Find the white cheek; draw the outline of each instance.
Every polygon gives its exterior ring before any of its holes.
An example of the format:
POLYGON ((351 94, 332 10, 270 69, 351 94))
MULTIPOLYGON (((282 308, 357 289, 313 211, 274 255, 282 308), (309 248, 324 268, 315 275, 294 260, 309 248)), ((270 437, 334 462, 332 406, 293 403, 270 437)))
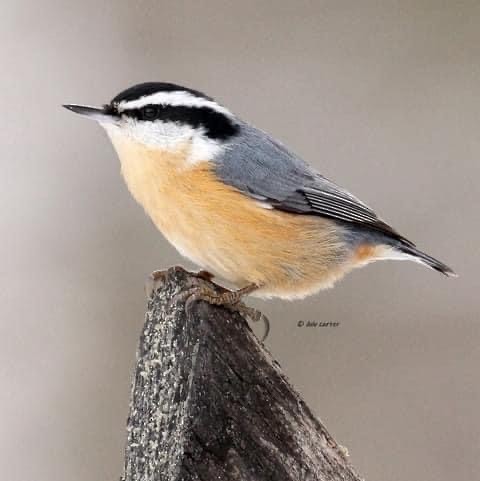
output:
POLYGON ((172 122, 144 122, 140 123, 132 119, 127 119, 118 124, 101 124, 105 129, 110 137, 120 135, 128 137, 146 146, 174 152, 180 148, 185 148, 185 145, 190 145, 190 152, 187 158, 192 164, 211 160, 223 150, 222 145, 206 136, 200 131, 186 125, 182 125, 172 122))

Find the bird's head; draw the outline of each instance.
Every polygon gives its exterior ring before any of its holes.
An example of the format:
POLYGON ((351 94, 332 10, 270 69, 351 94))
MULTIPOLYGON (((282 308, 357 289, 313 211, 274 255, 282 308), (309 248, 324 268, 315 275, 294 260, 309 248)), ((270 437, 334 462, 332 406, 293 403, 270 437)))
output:
POLYGON ((133 86, 116 95, 111 102, 100 108, 74 104, 63 105, 69 110, 97 121, 107 132, 113 143, 132 141, 151 149, 175 150, 188 145, 190 160, 207 160, 223 149, 226 143, 239 133, 239 122, 231 112, 201 92, 170 83, 150 82, 133 86))

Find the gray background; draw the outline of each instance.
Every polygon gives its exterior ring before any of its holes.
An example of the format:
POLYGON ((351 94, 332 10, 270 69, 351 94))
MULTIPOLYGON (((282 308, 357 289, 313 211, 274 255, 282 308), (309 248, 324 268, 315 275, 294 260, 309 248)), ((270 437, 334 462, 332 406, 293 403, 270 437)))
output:
POLYGON ((417 244, 452 265, 462 276, 454 281, 411 263, 379 263, 353 273, 336 287, 301 302, 255 302, 274 322, 268 345, 296 387, 340 442, 349 448, 354 465, 369 481, 473 479, 480 468, 478 416, 480 343, 478 260, 479 223, 478 204, 480 97, 480 3, 473 2, 412 1, 230 2, 26 1, 3 1, 0 30, 1 67, 1 196, 0 413, 0 471, 5 481, 115 480, 120 475, 131 370, 145 304, 143 281, 150 271, 181 261, 174 249, 165 242, 127 192, 120 177, 118 162, 101 128, 59 108, 63 102, 104 103, 125 86, 144 80, 169 80, 206 91, 244 117, 279 138, 331 178, 350 189, 417 244), (298 319, 341 322, 340 328, 308 329, 295 327, 298 319))

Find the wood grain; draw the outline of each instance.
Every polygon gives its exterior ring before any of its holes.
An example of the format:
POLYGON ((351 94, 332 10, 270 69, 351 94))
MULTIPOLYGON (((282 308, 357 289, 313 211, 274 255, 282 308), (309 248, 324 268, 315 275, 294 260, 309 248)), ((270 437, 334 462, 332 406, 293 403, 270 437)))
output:
POLYGON ((175 295, 188 288, 193 275, 180 268, 172 268, 166 272, 150 299, 139 346, 132 388, 130 411, 127 428, 128 436, 125 454, 124 481, 207 481, 215 480, 236 481, 315 481, 361 481, 348 462, 345 449, 339 446, 293 388, 270 353, 259 342, 243 318, 221 307, 210 306, 203 302, 195 304, 188 316, 185 312, 183 302, 177 302, 175 295))

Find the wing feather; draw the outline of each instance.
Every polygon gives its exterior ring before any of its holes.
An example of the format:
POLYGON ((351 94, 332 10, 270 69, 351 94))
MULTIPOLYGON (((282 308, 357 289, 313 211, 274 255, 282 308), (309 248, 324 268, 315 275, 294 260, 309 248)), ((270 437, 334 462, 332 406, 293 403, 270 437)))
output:
POLYGON ((337 185, 317 172, 301 159, 289 151, 282 145, 263 132, 247 124, 242 122, 240 133, 228 146, 225 151, 216 161, 216 172, 222 180, 255 199, 261 198, 277 209, 300 214, 318 215, 349 223, 382 233, 407 245, 414 245, 378 217, 373 210, 346 190, 337 185))

